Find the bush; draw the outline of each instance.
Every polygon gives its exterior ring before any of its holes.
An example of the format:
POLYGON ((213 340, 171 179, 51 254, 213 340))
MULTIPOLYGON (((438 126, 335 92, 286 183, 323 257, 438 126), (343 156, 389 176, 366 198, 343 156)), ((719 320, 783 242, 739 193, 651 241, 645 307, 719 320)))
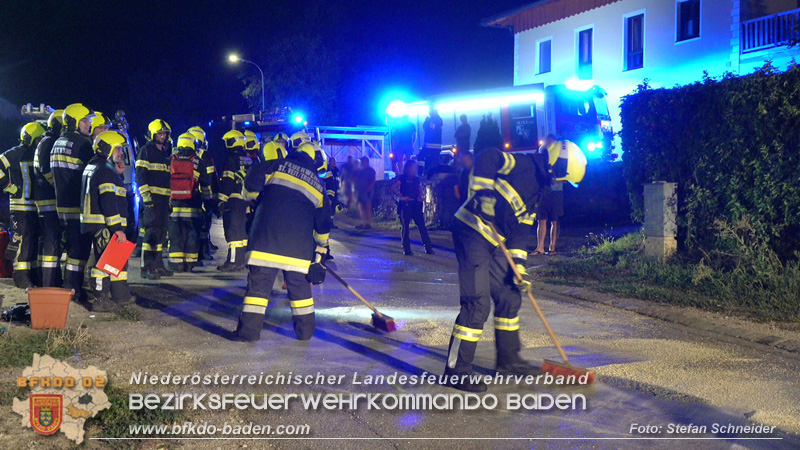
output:
POLYGON ((791 65, 786 72, 779 72, 768 64, 753 74, 740 77, 729 74, 717 79, 706 77, 700 82, 671 89, 650 89, 646 82, 634 93, 624 98, 621 106, 623 161, 634 220, 643 220, 643 184, 659 180, 677 182, 679 198, 679 243, 682 250, 689 250, 695 261, 716 249, 715 245, 724 243, 715 232, 716 222, 737 223, 746 217, 755 234, 763 235, 768 245, 781 261, 795 259, 800 248, 800 95, 800 65, 791 65))

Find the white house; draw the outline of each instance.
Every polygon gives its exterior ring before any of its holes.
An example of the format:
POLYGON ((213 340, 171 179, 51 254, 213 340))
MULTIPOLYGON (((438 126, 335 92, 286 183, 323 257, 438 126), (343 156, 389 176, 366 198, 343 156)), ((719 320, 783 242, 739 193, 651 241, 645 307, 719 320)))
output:
POLYGON ((800 47, 789 48, 785 43, 798 33, 796 26, 800 20, 800 0, 538 0, 520 8, 485 20, 483 26, 509 28, 514 34, 514 85, 535 83, 558 84, 579 80, 605 88, 609 95, 609 106, 615 131, 619 131, 619 99, 633 90, 646 78, 652 87, 668 87, 700 80, 706 71, 712 77, 728 72, 747 74, 770 59, 775 67, 784 68, 795 58, 800 59, 800 47))

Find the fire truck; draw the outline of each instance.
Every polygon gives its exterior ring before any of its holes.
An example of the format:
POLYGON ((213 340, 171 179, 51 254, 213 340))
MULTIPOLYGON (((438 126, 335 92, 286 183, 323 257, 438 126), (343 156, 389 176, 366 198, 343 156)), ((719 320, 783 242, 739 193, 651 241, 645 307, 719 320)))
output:
POLYGON ((444 150, 456 152, 454 134, 460 123, 460 116, 465 114, 472 129, 473 142, 482 118, 491 116, 498 123, 504 142, 505 152, 527 152, 537 150, 548 134, 575 142, 585 153, 588 159, 614 160, 617 156, 613 151, 613 131, 607 104, 607 93, 598 86, 569 86, 562 84, 545 86, 541 83, 507 88, 473 91, 432 96, 427 100, 407 103, 400 101, 391 102, 386 110, 387 123, 391 127, 400 117, 407 116, 416 126, 418 133, 417 143, 421 143, 424 135, 423 123, 433 109, 443 118, 442 142, 444 150))

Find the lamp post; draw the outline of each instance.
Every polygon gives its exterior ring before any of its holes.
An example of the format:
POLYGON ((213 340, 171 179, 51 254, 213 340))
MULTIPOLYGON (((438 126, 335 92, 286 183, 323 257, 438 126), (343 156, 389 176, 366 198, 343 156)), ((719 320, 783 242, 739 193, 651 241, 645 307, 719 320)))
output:
POLYGON ((254 65, 259 71, 261 75, 262 100, 262 105, 261 112, 265 111, 265 100, 264 77, 264 73, 262 69, 255 63, 251 61, 244 59, 240 58, 237 54, 231 54, 228 58, 230 62, 235 63, 240 62, 245 62, 254 65))

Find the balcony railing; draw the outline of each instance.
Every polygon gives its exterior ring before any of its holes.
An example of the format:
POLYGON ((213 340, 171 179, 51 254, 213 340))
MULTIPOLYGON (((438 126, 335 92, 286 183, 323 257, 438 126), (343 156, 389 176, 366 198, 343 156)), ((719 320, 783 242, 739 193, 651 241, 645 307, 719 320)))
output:
POLYGON ((794 36, 796 38, 799 33, 797 27, 800 20, 800 8, 747 21, 742 23, 741 44, 741 53, 747 53, 767 49, 784 45, 794 36))

